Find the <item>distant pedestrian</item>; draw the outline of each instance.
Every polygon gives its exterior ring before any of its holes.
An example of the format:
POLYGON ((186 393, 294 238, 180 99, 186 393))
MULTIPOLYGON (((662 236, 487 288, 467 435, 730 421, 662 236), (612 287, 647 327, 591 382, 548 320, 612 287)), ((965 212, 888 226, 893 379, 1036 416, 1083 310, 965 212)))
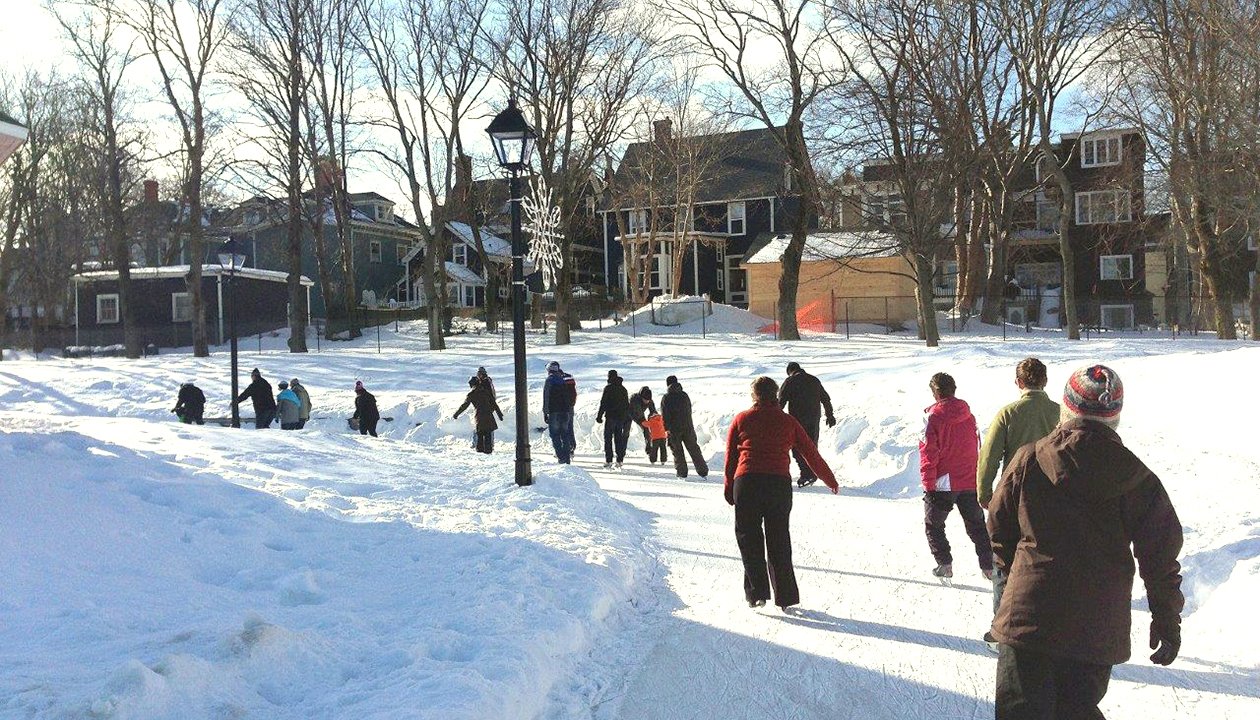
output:
POLYGON ((572 376, 562 370, 558 362, 552 360, 547 367, 547 377, 544 382, 543 393, 543 411, 544 421, 548 426, 550 436, 557 459, 562 464, 570 464, 576 447, 573 423, 574 408, 576 403, 576 382, 572 376))
POLYGON ((1162 482, 1123 443, 1117 432, 1125 391, 1116 371, 1096 364, 1073 373, 1065 386, 1060 424, 1048 436, 1018 450, 993 493, 988 524, 996 563, 1009 579, 991 631, 1000 644, 997 667, 996 720, 1104 718, 1097 706, 1106 693, 1113 665, 1126 662, 1131 656, 1131 608, 1135 556, 1151 614, 1149 641, 1152 663, 1169 666, 1177 657, 1181 643, 1180 614, 1184 606, 1178 557, 1183 543, 1182 526, 1162 482))
POLYGON ((690 399, 675 376, 671 375, 666 378, 667 390, 661 402, 661 413, 668 436, 668 443, 672 453, 677 476, 685 479, 688 474, 687 454, 689 454, 697 474, 702 478, 707 477, 708 471, 707 463, 698 444, 692 417, 692 405, 690 399))
POLYGON ((278 386, 279 392, 277 396, 277 412, 282 430, 295 430, 300 428, 300 419, 301 401, 298 395, 290 389, 287 381, 279 381, 278 386))
POLYGON ((192 381, 187 381, 181 385, 178 393, 176 406, 172 409, 182 423, 204 425, 204 409, 206 401, 204 394, 192 381))
POLYGON ((311 414, 312 406, 309 394, 305 386, 300 383, 298 378, 294 377, 289 382, 290 389, 298 396, 301 403, 299 414, 299 418, 298 429, 302 429, 310 418, 311 414))
MULTIPOLYGON (((993 484, 1000 466, 1005 469, 1010 467, 1016 452, 1024 445, 1035 442, 1049 434, 1058 423, 1060 410, 1059 404, 1050 399, 1044 389, 1047 383, 1047 368, 1038 358, 1028 357, 1016 366, 1015 383, 1022 393, 1020 398, 1002 408, 992 422, 981 445, 977 471, 978 504, 987 510, 993 491, 993 484)), ((993 610, 995 615, 1000 602, 1005 582, 1004 575, 995 566, 993 581, 993 610)), ((986 631, 983 639, 992 645, 996 642, 991 633, 986 631)))
POLYGON ((361 435, 370 435, 378 438, 377 427, 380 417, 376 400, 373 394, 368 392, 361 381, 356 380, 355 387, 355 410, 353 418, 357 420, 358 429, 361 435))
POLYGON ((493 436, 498 427, 495 417, 496 414, 499 420, 503 420, 504 416, 491 389, 492 385, 487 378, 483 380, 474 375, 469 380, 470 390, 465 400, 452 416, 457 419, 471 404, 474 410, 475 447, 478 452, 489 454, 493 452, 493 436))
POLYGON ((789 523, 793 500, 790 451, 799 450, 809 466, 833 493, 838 493, 838 484, 832 472, 799 422, 782 410, 777 399, 778 385, 772 378, 762 376, 752 383, 753 408, 737 414, 728 432, 724 479, 724 495, 727 502, 735 507, 735 533, 744 567, 744 593, 750 608, 763 606, 773 593, 774 604, 785 609, 800 602, 799 591, 794 572, 789 523))
POLYGON ((604 440, 605 468, 612 467, 615 459, 615 467, 622 468, 630 430, 631 419, 630 400, 622 379, 615 370, 608 370, 608 383, 604 389, 595 422, 600 423, 606 421, 604 429, 604 440))
POLYGON ((936 373, 931 379, 929 386, 936 402, 926 410, 926 424, 923 438, 920 442, 920 470, 924 491, 924 525, 929 547, 936 562, 933 574, 941 578, 953 578, 951 549, 945 533, 946 519, 956 505, 961 515, 968 535, 974 544, 980 568, 986 579, 993 579, 993 564, 983 512, 978 504, 976 489, 976 470, 978 458, 978 439, 976 422, 966 402, 955 397, 957 383, 947 373, 936 373))
POLYGON ((235 400, 237 404, 251 398, 255 415, 255 429, 268 429, 276 415, 277 408, 271 385, 262 376, 258 368, 254 368, 251 373, 251 382, 247 387, 235 400))
MULTIPOLYGON (((779 390, 779 400, 781 407, 799 422, 814 443, 818 443, 820 432, 820 421, 824 410, 828 427, 834 427, 836 422, 830 397, 817 377, 805 372, 797 362, 789 362, 786 368, 787 376, 779 390)), ((795 450, 793 454, 799 469, 800 474, 797 484, 802 487, 812 484, 818 480, 799 453, 795 450)))
POLYGON ((648 421, 654 417, 660 418, 653 400, 651 389, 647 386, 643 386, 639 391, 630 397, 630 409, 633 422, 639 426, 642 431, 645 443, 645 451, 651 464, 655 464, 659 460, 663 464, 667 461, 666 439, 667 435, 664 430, 663 419, 658 420, 659 429, 654 433, 648 421))

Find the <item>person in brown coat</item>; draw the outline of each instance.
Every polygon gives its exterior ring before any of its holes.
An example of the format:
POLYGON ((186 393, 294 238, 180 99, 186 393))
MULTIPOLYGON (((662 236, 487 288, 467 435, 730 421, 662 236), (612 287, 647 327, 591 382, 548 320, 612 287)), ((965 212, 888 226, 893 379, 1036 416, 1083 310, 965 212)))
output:
POLYGON ((457 419, 470 405, 474 408, 475 446, 478 452, 489 454, 493 453, 493 435, 498 426, 494 416, 497 414, 499 421, 505 417, 498 404, 492 389, 492 384, 489 380, 474 376, 469 379, 470 390, 465 400, 452 416, 457 419))
POLYGON ((1009 578, 991 632, 1000 644, 996 688, 996 720, 1103 719, 1097 706, 1106 693, 1112 666, 1130 659, 1131 600, 1135 557, 1146 588, 1152 618, 1149 636, 1153 663, 1166 666, 1175 660, 1180 647, 1180 613, 1184 605, 1178 556, 1182 546, 1182 526, 1161 481, 1124 445, 1116 431, 1123 402, 1123 385, 1115 371, 1099 364, 1073 373, 1065 389, 1059 426, 1048 436, 1017 451, 990 503, 989 527, 996 564, 1009 578))

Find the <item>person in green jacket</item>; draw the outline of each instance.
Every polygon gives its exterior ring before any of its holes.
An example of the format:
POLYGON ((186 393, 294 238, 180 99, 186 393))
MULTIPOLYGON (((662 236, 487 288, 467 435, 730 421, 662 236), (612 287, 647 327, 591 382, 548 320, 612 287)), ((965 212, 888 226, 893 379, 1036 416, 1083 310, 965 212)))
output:
MULTIPOLYGON (((977 471, 977 488, 979 505, 986 510, 993 495, 994 485, 1000 466, 1003 471, 1009 466, 1017 450, 1024 445, 1035 442, 1049 435, 1059 422, 1060 407, 1044 390, 1048 380, 1046 366, 1037 358, 1027 357, 1017 365, 1015 383, 1022 393, 1020 398, 1001 409, 990 425, 980 449, 977 471)), ((993 579, 993 608, 995 614, 1001 600, 1006 580, 1005 575, 995 567, 993 579)), ((996 650, 996 644, 990 632, 986 632, 983 639, 996 650)))

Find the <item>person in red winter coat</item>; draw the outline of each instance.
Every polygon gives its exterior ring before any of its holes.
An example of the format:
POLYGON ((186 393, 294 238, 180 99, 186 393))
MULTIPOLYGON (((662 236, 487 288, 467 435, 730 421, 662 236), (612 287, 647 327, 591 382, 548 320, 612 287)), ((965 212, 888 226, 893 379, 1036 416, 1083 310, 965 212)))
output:
POLYGON ((728 432, 724 493, 726 501, 735 507, 735 532, 744 567, 744 591, 749 607, 761 607, 773 594, 775 605, 785 609, 799 603, 799 591, 792 562, 789 520, 793 499, 790 465, 792 450, 799 452, 809 467, 835 495, 839 484, 801 423, 782 410, 778 401, 778 385, 772 378, 762 376, 752 383, 754 406, 736 416, 728 432))
POLYGON ((976 421, 966 402, 955 397, 956 383, 947 373, 937 373, 931 377, 930 388, 936 402, 925 411, 927 415, 924 436, 920 442, 920 472, 924 489, 925 531, 930 549, 937 564, 932 574, 942 578, 953 577, 951 549, 945 533, 945 522, 952 509, 957 506, 969 537, 974 544, 981 570, 986 578, 992 578, 993 566, 991 550, 983 512, 978 504, 976 478, 978 455, 978 437, 976 421))

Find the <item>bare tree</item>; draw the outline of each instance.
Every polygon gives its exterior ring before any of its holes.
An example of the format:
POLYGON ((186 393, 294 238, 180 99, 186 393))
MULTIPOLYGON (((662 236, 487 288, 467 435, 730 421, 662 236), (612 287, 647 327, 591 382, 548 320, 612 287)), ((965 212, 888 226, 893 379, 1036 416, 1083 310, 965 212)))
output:
POLYGON ((560 246, 562 265, 556 279, 556 344, 569 344, 572 330, 580 325, 571 308, 573 274, 575 270, 574 242, 589 222, 584 213, 584 203, 592 191, 592 175, 612 147, 625 138, 634 119, 627 111, 632 100, 645 94, 656 66, 654 22, 648 14, 620 0, 524 0, 503 5, 504 20, 496 35, 498 80, 519 102, 537 133, 538 174, 552 193, 561 215, 560 246))
POLYGON ((796 300, 802 256, 811 223, 820 210, 819 183, 805 135, 805 121, 819 97, 831 90, 841 77, 835 62, 825 56, 826 34, 810 22, 822 12, 819 0, 684 0, 658 5, 661 12, 686 33, 691 48, 721 74, 730 88, 725 97, 732 115, 753 120, 772 131, 785 156, 788 169, 786 194, 797 197, 798 206, 793 216, 792 237, 784 251, 779 286, 778 322, 781 339, 800 340, 796 314, 796 300))

